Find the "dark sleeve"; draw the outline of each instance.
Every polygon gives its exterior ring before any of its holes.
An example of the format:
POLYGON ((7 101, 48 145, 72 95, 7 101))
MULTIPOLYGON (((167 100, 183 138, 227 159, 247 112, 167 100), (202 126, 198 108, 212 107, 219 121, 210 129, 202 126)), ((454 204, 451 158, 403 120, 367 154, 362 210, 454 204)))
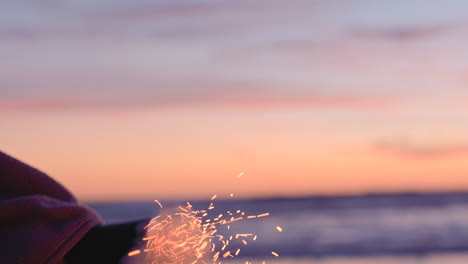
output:
POLYGON ((0 151, 0 263, 21 264, 29 263, 40 264, 51 264, 62 263, 65 255, 92 229, 102 223, 100 217, 91 209, 78 203, 72 194, 58 182, 44 173, 0 151))
POLYGON ((100 264, 118 264, 121 260, 133 247, 139 243, 144 234, 142 226, 149 222, 149 220, 143 220, 134 222, 121 224, 98 226, 90 230, 85 236, 65 257, 65 264, 72 264, 92 263, 100 264))

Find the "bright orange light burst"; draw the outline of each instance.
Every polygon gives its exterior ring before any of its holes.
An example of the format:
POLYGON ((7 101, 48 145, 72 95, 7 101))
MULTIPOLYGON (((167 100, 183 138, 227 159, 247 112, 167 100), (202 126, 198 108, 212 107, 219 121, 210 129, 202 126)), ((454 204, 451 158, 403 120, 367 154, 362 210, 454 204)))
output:
MULTIPOLYGON (((150 264, 158 263, 173 264, 193 264, 202 263, 207 264, 210 262, 214 264, 222 262, 217 262, 220 257, 225 258, 234 257, 240 254, 241 250, 240 247, 233 251, 229 249, 230 241, 234 239, 240 239, 244 245, 248 245, 247 239, 254 241, 257 239, 257 235, 251 234, 237 234, 226 239, 222 235, 216 234, 219 226, 224 226, 230 230, 230 223, 236 222, 241 220, 264 217, 269 215, 269 213, 265 213, 258 215, 244 217, 245 212, 238 210, 234 213, 228 210, 225 214, 218 214, 212 218, 207 218, 210 210, 215 209, 212 202, 206 210, 194 210, 191 204, 187 203, 185 207, 180 206, 176 209, 163 211, 160 215, 152 219, 146 227, 146 235, 143 239, 146 243, 146 247, 143 251, 139 250, 135 250, 127 254, 133 256, 142 253, 146 253, 146 259, 145 263, 150 264), (221 243, 218 247, 215 243, 221 243)), ((154 201, 163 209, 163 205, 157 200, 154 201)), ((215 200, 218 195, 214 195, 211 199, 211 201, 215 200)), ((275 252, 270 253, 276 257, 280 256, 275 252)), ((277 226, 276 229, 282 233, 281 227, 277 226)), ((242 177, 242 173, 237 177, 242 177)))
POLYGON ((216 230, 211 225, 203 224, 202 218, 197 216, 197 212, 192 210, 191 206, 187 205, 186 207, 179 207, 172 211, 164 213, 152 219, 146 227, 147 233, 143 241, 146 241, 146 248, 145 250, 147 263, 196 263, 203 260, 205 256, 211 249, 211 239, 216 230))

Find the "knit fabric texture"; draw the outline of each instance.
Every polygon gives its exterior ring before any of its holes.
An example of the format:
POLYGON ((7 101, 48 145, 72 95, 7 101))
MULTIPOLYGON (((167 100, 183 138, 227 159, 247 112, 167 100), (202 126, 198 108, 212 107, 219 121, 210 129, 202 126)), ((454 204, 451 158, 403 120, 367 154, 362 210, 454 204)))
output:
POLYGON ((91 228, 101 224, 101 220, 97 214, 89 208, 79 204, 73 195, 57 182, 42 172, 15 159, 0 151, 0 263, 11 264, 55 264, 62 263, 65 255, 80 241, 91 228))

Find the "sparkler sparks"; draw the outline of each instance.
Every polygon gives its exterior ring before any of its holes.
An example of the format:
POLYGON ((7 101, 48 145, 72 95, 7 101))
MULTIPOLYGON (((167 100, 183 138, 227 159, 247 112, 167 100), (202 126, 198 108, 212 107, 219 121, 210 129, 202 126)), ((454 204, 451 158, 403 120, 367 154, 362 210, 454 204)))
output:
MULTIPOLYGON (((165 263, 169 264, 184 263, 195 263, 203 261, 204 256, 211 250, 211 239, 215 230, 211 229, 209 224, 203 224, 202 218, 198 216, 196 211, 193 211, 188 205, 185 207, 181 207, 169 212, 165 212, 159 216, 152 219, 146 227, 147 234, 143 241, 146 241, 146 249, 142 250, 146 253, 146 263, 150 264, 155 263, 165 263)), ((135 252, 133 255, 139 254, 135 252)))
POLYGON ((128 252, 128 256, 132 256, 137 255, 141 253, 141 250, 135 250, 133 251, 129 253, 128 252))
MULTIPOLYGON (((255 241, 258 235, 239 233, 226 238, 222 235, 215 235, 220 227, 230 230, 231 228, 230 224, 242 220, 258 218, 268 216, 269 212, 258 215, 244 216, 245 212, 238 210, 235 213, 242 216, 235 217, 231 211, 209 218, 209 210, 214 210, 214 205, 212 201, 206 210, 194 210, 191 204, 187 202, 185 207, 180 206, 176 209, 163 211, 160 215, 152 219, 146 227, 146 236, 142 239, 146 244, 146 248, 142 250, 135 250, 129 253, 128 256, 134 256, 142 253, 146 253, 145 264, 206 264, 210 263, 215 264, 221 264, 220 257, 225 258, 234 258, 240 254, 242 248, 231 248, 237 244, 230 245, 230 241, 236 240, 240 240, 243 246, 248 245, 247 240, 255 241)), ((162 209, 163 205, 157 200, 154 200, 162 209)), ((271 254, 278 258, 278 253, 272 251, 271 254)), ((210 200, 213 201, 217 198, 217 195, 213 195, 210 200)), ((282 228, 278 226, 275 228, 282 233, 282 228)), ((243 172, 237 176, 239 178, 244 174, 243 172)))
POLYGON ((157 200, 153 200, 161 207, 159 208, 163 208, 163 205, 157 200))

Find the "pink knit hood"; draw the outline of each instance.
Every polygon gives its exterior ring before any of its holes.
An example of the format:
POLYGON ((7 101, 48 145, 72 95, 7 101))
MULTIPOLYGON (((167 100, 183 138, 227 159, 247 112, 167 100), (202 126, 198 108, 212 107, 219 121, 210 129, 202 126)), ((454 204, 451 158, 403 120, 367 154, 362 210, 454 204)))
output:
POLYGON ((0 151, 0 263, 10 264, 51 264, 62 263, 64 257, 85 235, 93 227, 102 223, 100 219, 91 209, 79 204, 72 194, 61 185, 45 174, 5 154, 0 151))

